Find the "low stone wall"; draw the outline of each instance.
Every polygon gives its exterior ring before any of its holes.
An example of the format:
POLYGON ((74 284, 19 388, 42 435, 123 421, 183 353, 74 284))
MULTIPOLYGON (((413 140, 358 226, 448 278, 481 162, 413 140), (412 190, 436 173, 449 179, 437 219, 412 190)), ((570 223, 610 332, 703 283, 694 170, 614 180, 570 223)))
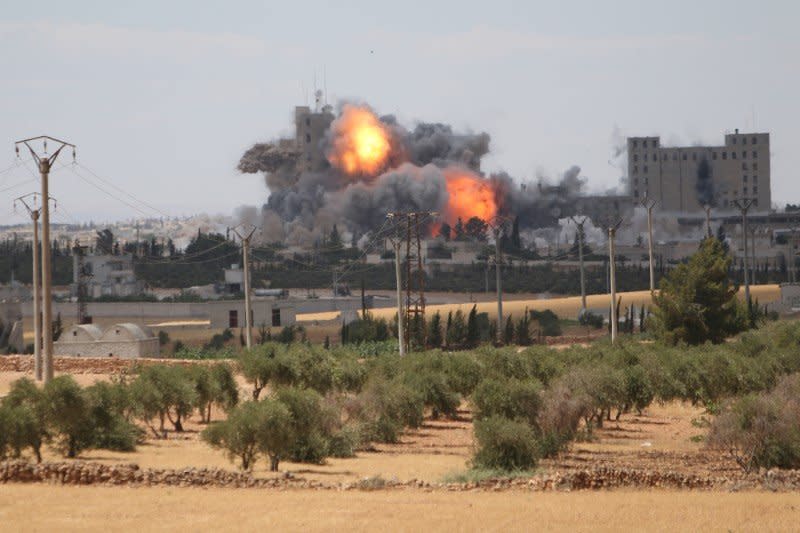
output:
POLYGON ((794 470, 782 471, 774 470, 723 477, 700 476, 666 472, 608 468, 604 467, 561 473, 549 473, 529 478, 505 479, 491 479, 469 483, 432 483, 416 480, 402 482, 375 477, 344 483, 329 483, 287 475, 259 479, 249 473, 220 469, 197 468, 175 469, 143 469, 134 464, 121 464, 115 465, 78 461, 36 464, 21 460, 0 462, 0 483, 46 483, 66 485, 147 486, 246 488, 341 490, 366 490, 411 489, 454 491, 482 490, 491 491, 517 490, 536 491, 562 491, 631 488, 701 490, 751 490, 796 491, 800 488, 800 471, 794 470))
MULTIPOLYGON (((166 364, 187 366, 197 364, 214 364, 220 360, 204 360, 200 361, 190 360, 139 358, 132 359, 128 358, 108 357, 95 358, 87 357, 53 356, 54 371, 73 374, 105 374, 120 373, 141 365, 166 364)), ((20 372, 32 374, 34 370, 33 356, 27 355, 12 355, 8 356, 0 356, 0 372, 20 372)))

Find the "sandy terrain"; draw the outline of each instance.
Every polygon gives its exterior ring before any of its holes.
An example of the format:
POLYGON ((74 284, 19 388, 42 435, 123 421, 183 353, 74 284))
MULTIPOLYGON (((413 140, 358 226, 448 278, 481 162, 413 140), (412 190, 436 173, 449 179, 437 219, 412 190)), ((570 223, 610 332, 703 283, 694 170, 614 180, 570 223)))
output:
POLYGON ((259 529, 301 531, 554 531, 764 531, 794 531, 800 516, 800 494, 672 492, 667 491, 548 493, 458 493, 410 491, 351 492, 307 491, 266 492, 258 490, 61 487, 42 485, 19 485, 0 488, 0 524, 3 529, 55 531, 153 531, 180 530, 184 531, 253 530, 259 529))

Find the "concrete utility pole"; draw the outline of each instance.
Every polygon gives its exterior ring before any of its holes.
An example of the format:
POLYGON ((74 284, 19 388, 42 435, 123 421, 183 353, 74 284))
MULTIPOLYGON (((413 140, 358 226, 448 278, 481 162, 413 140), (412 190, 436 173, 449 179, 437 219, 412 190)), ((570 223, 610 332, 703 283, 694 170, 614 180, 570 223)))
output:
POLYGON ((395 258, 396 289, 397 305, 398 330, 399 352, 401 357, 406 355, 405 346, 404 317, 402 294, 402 278, 400 252, 402 243, 400 218, 395 216, 395 214, 391 213, 386 216, 393 219, 397 224, 395 237, 389 237, 393 247, 395 258))
POLYGON ((38 165, 41 177, 41 196, 43 200, 41 216, 42 221, 41 258, 42 295, 43 365, 43 377, 45 384, 53 378, 53 341, 52 318, 52 276, 49 205, 49 174, 53 164, 62 150, 68 146, 72 148, 74 162, 76 151, 75 145, 47 136, 41 136, 22 140, 15 142, 15 149, 18 157, 20 144, 25 145, 38 165), (30 144, 38 140, 42 140, 44 149, 41 157, 30 144), (47 143, 48 139, 59 146, 51 155, 47 157, 47 143))
POLYGON ((585 314, 587 309, 585 282, 584 253, 583 255, 584 239, 584 225, 588 218, 589 217, 584 217, 579 221, 573 216, 569 217, 576 225, 578 229, 580 277, 581 301, 581 315, 585 314))
POLYGON ((616 300, 616 287, 615 264, 615 238, 616 232, 622 222, 622 218, 611 224, 608 227, 609 259, 610 277, 610 286, 611 308, 610 316, 611 324, 611 340, 612 344, 616 341, 618 326, 618 322, 616 300))
POLYGON ((252 312, 251 299, 250 276, 250 266, 249 251, 251 238, 257 229, 255 226, 248 224, 241 224, 232 229, 242 242, 244 288, 245 298, 245 317, 246 339, 246 346, 249 351, 253 345, 252 330, 252 312))
POLYGON ((744 252, 743 254, 744 262, 743 264, 744 270, 745 296, 746 304, 750 304, 750 295, 748 255, 747 221, 747 213, 749 209, 753 204, 753 200, 749 199, 744 199, 740 200, 734 200, 733 203, 740 211, 742 216, 742 228, 744 252))
POLYGON ((34 333, 34 367, 35 379, 40 382, 43 378, 42 339, 42 320, 40 306, 41 308, 41 293, 40 282, 41 274, 39 240, 39 219, 40 213, 39 209, 35 209, 28 205, 25 198, 32 197, 34 206, 36 205, 36 199, 39 193, 31 193, 20 197, 15 200, 15 205, 17 201, 23 204, 31 217, 33 225, 33 245, 32 249, 33 259, 32 271, 33 289, 33 311, 34 333))
POLYGON ((502 343, 504 327, 502 289, 501 270, 501 266, 503 262, 500 239, 506 220, 498 216, 493 219, 489 224, 492 229, 495 241, 495 267, 496 287, 497 309, 497 325, 496 340, 498 344, 502 343))
POLYGON ((796 255, 795 249, 796 243, 796 234, 800 227, 796 226, 792 226, 788 229, 790 229, 791 235, 791 239, 789 245, 789 251, 787 259, 788 264, 789 280, 792 284, 797 282, 796 275, 796 263, 795 265, 796 255))
POLYGON ((657 204, 657 202, 645 196, 640 204, 647 210, 648 234, 649 275, 651 299, 654 295, 655 289, 654 258, 653 227, 652 214, 653 209, 657 204))

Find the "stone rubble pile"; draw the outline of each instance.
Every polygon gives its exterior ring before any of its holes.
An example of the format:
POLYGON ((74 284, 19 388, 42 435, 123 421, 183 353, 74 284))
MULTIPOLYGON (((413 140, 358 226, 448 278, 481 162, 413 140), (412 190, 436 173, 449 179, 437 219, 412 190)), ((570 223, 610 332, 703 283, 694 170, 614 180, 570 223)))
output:
POLYGON ((134 464, 108 464, 78 461, 35 464, 22 460, 0 461, 0 483, 46 483, 68 485, 145 486, 243 488, 337 490, 368 490, 411 489, 457 491, 503 491, 507 490, 550 491, 594 490, 624 488, 703 490, 735 490, 759 489, 777 491, 800 491, 800 470, 787 471, 773 470, 730 476, 699 476, 668 471, 664 472, 601 467, 565 472, 551 472, 529 478, 502 478, 462 483, 431 483, 414 479, 409 481, 371 477, 352 482, 330 483, 298 477, 288 474, 278 477, 255 477, 251 474, 217 468, 143 469, 134 464))
MULTIPOLYGON (((130 370, 136 366, 142 365, 165 364, 187 366, 195 364, 213 364, 217 361, 203 361, 143 358, 93 357, 54 356, 54 371, 73 374, 114 374, 130 370)), ((29 355, 11 355, 9 356, 0 356, 0 372, 20 372, 34 374, 34 364, 33 357, 29 355)))

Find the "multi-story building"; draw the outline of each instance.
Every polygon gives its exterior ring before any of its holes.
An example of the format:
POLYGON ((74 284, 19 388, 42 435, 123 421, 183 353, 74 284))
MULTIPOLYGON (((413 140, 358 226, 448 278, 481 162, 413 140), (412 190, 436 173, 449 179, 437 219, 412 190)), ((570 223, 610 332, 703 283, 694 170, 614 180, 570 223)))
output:
POLYGON ((144 292, 144 284, 135 277, 133 262, 133 256, 129 254, 111 255, 92 255, 81 257, 76 253, 73 257, 73 283, 71 287, 72 296, 78 296, 80 283, 85 283, 85 296, 92 298, 99 298, 104 296, 123 297, 137 295, 144 292), (80 278, 82 271, 84 280, 80 278))
POLYGON ((295 149, 298 155, 297 171, 317 171, 326 168, 329 164, 323 146, 324 136, 335 117, 329 105, 324 105, 320 109, 313 111, 307 106, 296 106, 295 111, 295 126, 296 130, 295 149))
POLYGON ((659 137, 632 137, 627 139, 628 159, 628 191, 634 200, 640 200, 646 196, 659 202, 662 210, 688 213, 701 212, 706 204, 721 209, 733 209, 734 200, 751 199, 754 211, 769 211, 771 204, 769 133, 740 133, 738 129, 732 134, 726 134, 724 146, 712 146, 662 147, 659 137))

